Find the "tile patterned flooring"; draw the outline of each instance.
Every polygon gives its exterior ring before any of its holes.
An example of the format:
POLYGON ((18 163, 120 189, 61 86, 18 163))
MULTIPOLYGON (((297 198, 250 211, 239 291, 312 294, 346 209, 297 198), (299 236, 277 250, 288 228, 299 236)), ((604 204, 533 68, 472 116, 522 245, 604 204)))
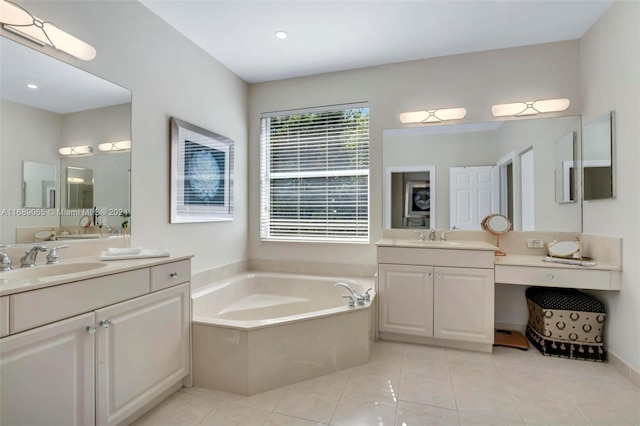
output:
POLYGON ((408 426, 437 425, 640 425, 640 389, 608 363, 596 363, 545 357, 532 347, 526 352, 511 348, 495 347, 493 355, 418 345, 376 341, 372 346, 370 362, 364 365, 248 397, 201 388, 182 388, 135 422, 135 426, 255 425, 286 426, 327 425, 408 426))

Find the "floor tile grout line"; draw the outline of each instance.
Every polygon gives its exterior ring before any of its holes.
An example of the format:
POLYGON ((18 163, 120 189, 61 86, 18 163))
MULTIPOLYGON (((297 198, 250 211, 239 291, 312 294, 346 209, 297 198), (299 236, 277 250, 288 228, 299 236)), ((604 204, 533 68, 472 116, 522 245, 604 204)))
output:
POLYGON ((338 397, 338 401, 336 404, 334 408, 327 424, 331 425, 332 422, 336 412, 338 406, 344 395, 344 390, 342 390, 339 399, 338 397))

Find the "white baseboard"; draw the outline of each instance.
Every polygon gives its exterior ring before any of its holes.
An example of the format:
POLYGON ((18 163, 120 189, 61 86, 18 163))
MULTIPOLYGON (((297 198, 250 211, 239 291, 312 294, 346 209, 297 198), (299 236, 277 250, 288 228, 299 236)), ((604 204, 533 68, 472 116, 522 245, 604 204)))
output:
POLYGON ((628 378, 636 385, 640 387, 640 371, 638 371, 633 368, 623 360, 614 353, 610 351, 607 352, 608 362, 624 375, 628 378))

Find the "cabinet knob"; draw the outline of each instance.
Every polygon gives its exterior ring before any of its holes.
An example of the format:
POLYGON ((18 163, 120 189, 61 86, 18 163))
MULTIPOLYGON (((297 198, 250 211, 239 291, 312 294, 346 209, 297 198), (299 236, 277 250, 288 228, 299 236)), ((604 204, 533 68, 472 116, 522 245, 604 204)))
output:
POLYGON ((93 324, 86 327, 86 331, 90 334, 95 334, 97 330, 97 329, 96 325, 93 325, 93 324))
POLYGON ((555 277, 554 274, 549 274, 548 276, 549 280, 554 281, 555 281, 555 277))
POLYGON ((179 273, 177 272, 171 272, 170 275, 170 277, 175 278, 179 277, 179 273))
POLYGON ((431 273, 430 271, 427 275, 429 276, 427 277, 432 277, 433 275, 432 271, 431 273))
POLYGON ((112 323, 112 321, 110 319, 100 320, 100 324, 103 328, 108 329, 112 323))
POLYGON ((441 274, 440 273, 436 273, 435 276, 436 278, 440 278, 441 276, 441 274))

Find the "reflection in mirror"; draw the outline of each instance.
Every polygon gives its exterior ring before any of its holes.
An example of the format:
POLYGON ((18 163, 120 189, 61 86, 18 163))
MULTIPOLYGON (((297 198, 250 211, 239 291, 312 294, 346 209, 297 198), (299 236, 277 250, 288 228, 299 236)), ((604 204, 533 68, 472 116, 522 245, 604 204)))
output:
POLYGON ((93 172, 91 169, 67 166, 66 171, 67 192, 66 195, 68 209, 83 209, 92 208, 94 204, 93 202, 94 196, 93 185, 94 187, 93 172))
POLYGON ((613 155, 614 144, 613 131, 613 112, 610 112, 588 123, 584 126, 583 137, 583 183, 584 199, 589 200, 613 198, 615 195, 615 187, 613 155))
POLYGON ((384 203, 387 209, 385 213, 385 228, 435 228, 435 204, 433 200, 435 196, 435 166, 417 166, 415 167, 389 167, 385 169, 385 187, 384 200, 392 200, 384 203))
POLYGON ((29 161, 23 161, 23 200, 22 207, 29 208, 53 208, 57 205, 55 201, 57 192, 57 167, 53 164, 47 164, 29 161))
MULTIPOLYGON (((0 209, 8 213, 0 217, 0 244, 9 244, 34 242, 34 234, 41 230, 55 231, 58 236, 67 232, 69 239, 82 231, 78 223, 82 210, 69 209, 67 177, 67 166, 92 169, 97 185, 93 189, 93 207, 112 209, 116 213, 123 208, 130 209, 129 194, 130 152, 100 152, 97 145, 116 141, 131 140, 131 95, 130 91, 9 39, 0 36, 0 123, 0 151, 0 209), (23 179, 23 162, 57 165, 53 177, 56 186, 51 191, 49 183, 45 185, 52 201, 38 207, 47 209, 46 214, 28 215, 19 209, 35 208, 42 192, 32 197, 27 165, 27 180, 23 179), (61 156, 58 149, 77 145, 90 145, 94 148, 92 156, 61 156), (103 198, 104 194, 117 194, 118 202, 112 205, 114 197, 103 198), (38 89, 28 89, 26 83, 36 84, 38 89), (16 182, 25 182, 28 193, 16 182)), ((109 227, 120 228, 121 217, 107 217, 109 227)))
POLYGON ((572 132, 556 140, 555 146, 556 150, 555 159, 555 174, 556 202, 561 203, 576 202, 576 154, 577 132, 572 132))
MULTIPOLYGON (((515 230, 582 232, 582 204, 575 190, 575 203, 557 203, 555 185, 556 141, 567 135, 575 133, 579 142, 581 125, 580 117, 565 117, 543 118, 536 117, 493 122, 413 127, 383 130, 383 168, 417 167, 425 163, 434 165, 430 199, 432 220, 430 228, 447 229, 453 226, 465 229, 481 229, 481 220, 489 214, 501 213, 510 219, 515 230)), ((399 208, 397 190, 390 187, 391 181, 386 178, 384 192, 385 227, 396 227, 397 223, 392 224, 391 211, 399 208)), ((575 172, 576 181, 581 177, 575 172)), ((574 182, 577 188, 581 182, 574 182)))

